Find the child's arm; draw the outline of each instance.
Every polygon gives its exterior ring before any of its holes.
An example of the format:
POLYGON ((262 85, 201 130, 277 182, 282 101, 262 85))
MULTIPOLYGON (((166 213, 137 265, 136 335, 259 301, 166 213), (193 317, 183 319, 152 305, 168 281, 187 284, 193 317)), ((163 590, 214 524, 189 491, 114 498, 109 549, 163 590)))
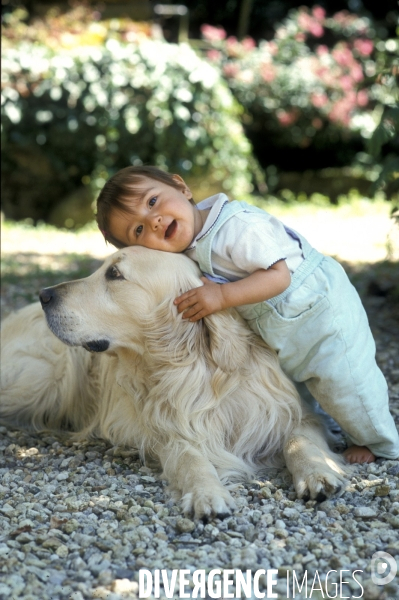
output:
POLYGON ((208 315, 226 308, 255 303, 267 300, 280 294, 290 285, 291 277, 285 260, 280 260, 268 269, 259 269, 244 279, 220 285, 203 278, 204 286, 192 289, 175 299, 174 303, 178 308, 178 312, 183 313, 183 318, 188 318, 192 321, 196 321, 208 315))

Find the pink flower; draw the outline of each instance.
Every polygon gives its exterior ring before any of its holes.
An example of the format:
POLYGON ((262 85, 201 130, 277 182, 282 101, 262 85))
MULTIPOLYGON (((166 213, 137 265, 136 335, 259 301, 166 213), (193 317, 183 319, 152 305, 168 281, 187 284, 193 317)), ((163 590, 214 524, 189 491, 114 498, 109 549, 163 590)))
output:
POLYGON ((234 46, 239 43, 236 37, 234 36, 229 36, 226 40, 226 44, 229 46, 233 45, 234 46))
POLYGON ((305 31, 308 31, 309 27, 309 23, 311 19, 311 18, 308 13, 304 10, 300 10, 298 16, 298 23, 299 27, 305 31))
POLYGON ((315 68, 314 72, 317 77, 322 81, 325 86, 336 87, 336 76, 332 71, 332 70, 326 67, 320 67, 316 69, 315 68))
POLYGON ((325 45, 318 45, 316 51, 319 56, 321 56, 329 53, 328 47, 325 45))
POLYGON ((260 74, 264 81, 269 83, 273 81, 275 79, 276 75, 276 70, 274 66, 270 63, 266 62, 268 63, 263 63, 260 67, 260 74))
POLYGON ((277 111, 277 118, 279 122, 282 126, 286 127, 291 125, 297 121, 299 115, 297 110, 286 111, 281 109, 277 111))
POLYGON ((352 65, 350 70, 350 74, 352 78, 355 82, 359 82, 363 81, 364 77, 362 68, 360 64, 358 62, 354 61, 353 65, 352 65))
POLYGON ((310 32, 314 37, 320 37, 325 33, 323 28, 318 21, 313 18, 313 17, 303 10, 300 10, 298 17, 298 24, 301 29, 306 32, 310 32))
POLYGON ((372 52, 374 48, 374 46, 373 42, 369 39, 356 39, 354 42, 354 47, 359 53, 360 54, 364 56, 369 56, 372 52))
POLYGON ((348 47, 346 43, 341 43, 335 47, 332 51, 332 55, 336 62, 341 66, 349 67, 354 61, 353 56, 351 51, 348 47))
POLYGON ((339 82, 341 86, 344 91, 348 91, 352 89, 353 87, 353 82, 352 78, 348 75, 345 75, 339 78, 339 82))
POLYGON ((227 52, 229 56, 236 57, 240 56, 241 52, 241 46, 236 37, 234 36, 229 36, 226 41, 227 52))
POLYGON ((312 10, 312 13, 315 18, 320 21, 324 20, 326 13, 326 12, 322 7, 318 6, 314 6, 312 10))
POLYGON ((311 123, 314 128, 317 129, 321 129, 323 126, 323 122, 319 117, 315 117, 312 121, 311 123))
POLYGON ((310 96, 310 100, 312 104, 315 108, 321 108, 327 104, 328 102, 328 98, 326 94, 322 93, 315 93, 310 96))
POLYGON ((363 107, 367 105, 369 100, 367 91, 365 90, 360 90, 357 94, 357 102, 358 106, 362 106, 363 107))
POLYGON ((239 66, 235 63, 229 62, 223 66, 223 72, 226 77, 228 77, 232 78, 236 77, 239 72, 239 66))
POLYGON ((253 38, 249 37, 245 37, 242 41, 242 47, 246 50, 248 51, 253 50, 256 46, 256 44, 253 38))
POLYGON ((212 49, 207 52, 207 56, 210 61, 215 62, 219 62, 222 56, 222 53, 219 51, 215 49, 212 49))
POLYGON ((275 55, 278 53, 278 46, 275 42, 271 41, 270 41, 267 46, 270 53, 270 54, 274 56, 275 55))
POLYGON ((356 107, 356 94, 351 92, 343 98, 339 100, 334 103, 330 112, 328 116, 331 121, 341 125, 348 126, 350 122, 351 113, 356 107))
POLYGON ((306 37, 304 33, 300 32, 302 33, 297 33, 295 36, 295 40, 299 42, 301 42, 305 41, 306 37))
POLYGON ((226 39, 226 31, 221 27, 215 27, 207 24, 201 25, 201 31, 202 35, 206 40, 211 41, 220 41, 226 39))
POLYGON ((337 12, 333 17, 333 21, 334 20, 339 24, 345 26, 350 25, 357 18, 355 15, 351 15, 348 11, 344 10, 337 12))
POLYGON ((309 31, 313 36, 318 37, 322 37, 324 33, 324 29, 318 22, 312 21, 311 25, 310 23, 309 31))
POLYGON ((350 119, 349 112, 347 109, 346 105, 341 102, 343 101, 337 101, 333 106, 328 116, 331 122, 344 125, 349 125, 350 119))

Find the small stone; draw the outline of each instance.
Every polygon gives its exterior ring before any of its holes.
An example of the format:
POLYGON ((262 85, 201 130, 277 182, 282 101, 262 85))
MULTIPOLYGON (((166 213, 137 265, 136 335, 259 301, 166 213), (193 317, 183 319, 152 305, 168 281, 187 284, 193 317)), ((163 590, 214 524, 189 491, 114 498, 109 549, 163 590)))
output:
POLYGON ((98 582, 102 585, 108 585, 112 582, 114 578, 111 570, 104 570, 99 574, 98 578, 98 582))
POLYGON ((362 584, 363 590, 364 588, 363 597, 368 599, 366 600, 378 600, 380 596, 381 592, 381 588, 374 583, 370 580, 365 580, 362 584))
POLYGON ((272 493, 270 489, 264 485, 259 492, 259 496, 260 496, 263 498, 268 499, 272 497, 272 493))
POLYGON ((179 532, 184 533, 188 533, 194 530, 195 528, 195 523, 189 519, 187 518, 178 518, 176 522, 176 528, 179 532))
POLYGON ((392 526, 391 527, 395 529, 399 529, 399 517, 397 516, 391 516, 390 514, 387 518, 388 523, 392 526))
MULTIPOLYGON (((279 529, 286 529, 286 525, 284 521, 280 519, 277 519, 275 522, 275 527, 279 529)), ((287 510, 286 508, 285 510, 287 510)))
POLYGON ((15 539, 17 542, 22 543, 28 543, 32 541, 33 541, 34 537, 30 534, 27 532, 22 532, 22 533, 18 535, 15 539))
POLYGON ((71 600, 84 600, 84 597, 80 591, 76 591, 72 593, 69 598, 71 600))
POLYGON ((68 556, 69 552, 68 548, 66 545, 62 544, 56 549, 56 554, 61 558, 65 558, 68 556))
POLYGON ((332 556, 329 562, 330 568, 338 570, 342 565, 342 558, 339 556, 336 555, 332 556))
POLYGON ((42 546, 44 548, 58 548, 62 543, 59 539, 54 537, 50 537, 43 541, 42 546))
POLYGON ((0 512, 1 512, 6 515, 10 515, 14 513, 15 511, 15 510, 10 504, 6 503, 1 507, 0 508, 0 512))
POLYGON ((341 515, 337 510, 333 509, 328 511, 328 516, 333 519, 336 520, 341 520, 341 515))
POLYGON ((390 493, 391 489, 389 485, 381 485, 376 487, 374 492, 376 497, 377 496, 381 497, 388 496, 390 493))
POLYGON ((0 596, 6 598, 10 598, 11 596, 12 591, 10 587, 5 584, 1 583, 0 584, 0 596))
POLYGON ((288 573, 292 572, 292 567, 290 566, 284 565, 280 565, 282 566, 278 567, 278 576, 284 578, 286 578, 288 573))
POLYGON ((364 507, 358 507, 354 509, 354 516, 357 517, 364 519, 368 519, 375 518, 377 515, 376 511, 371 508, 363 506, 364 507))
POLYGON ((312 553, 308 553, 302 558, 302 562, 303 564, 307 564, 307 563, 312 561, 316 558, 314 554, 312 553))
POLYGON ((138 592, 138 583, 133 581, 131 581, 128 579, 117 579, 113 581, 112 588, 111 588, 113 592, 120 594, 128 592, 138 592))
POLYGON ((75 519, 70 519, 62 526, 62 530, 69 534, 70 533, 77 530, 79 526, 79 522, 75 519))
POLYGON ((298 519, 299 515, 299 513, 296 509, 286 507, 283 511, 283 516, 289 519, 298 519))
POLYGON ((289 534, 286 529, 278 528, 276 528, 275 532, 275 536, 281 538, 286 538, 290 535, 289 534))

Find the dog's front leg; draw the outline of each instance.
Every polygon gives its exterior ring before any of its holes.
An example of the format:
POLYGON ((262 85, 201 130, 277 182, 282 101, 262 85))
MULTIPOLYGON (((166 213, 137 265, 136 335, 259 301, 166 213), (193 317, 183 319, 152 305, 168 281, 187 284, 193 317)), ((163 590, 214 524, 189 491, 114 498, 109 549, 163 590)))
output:
POLYGON ((192 514, 197 518, 207 517, 212 514, 222 517, 230 513, 235 507, 234 501, 227 489, 221 483, 216 470, 209 460, 194 447, 185 442, 176 442, 166 446, 161 453, 161 460, 163 468, 163 474, 170 484, 171 488, 176 490, 182 495, 182 505, 185 513, 192 514))
POLYGON ((292 475, 296 492, 299 498, 309 498, 321 501, 340 491, 345 483, 345 467, 344 462, 340 456, 335 454, 329 449, 322 426, 316 416, 306 413, 298 426, 293 431, 284 447, 284 455, 287 467, 292 475))

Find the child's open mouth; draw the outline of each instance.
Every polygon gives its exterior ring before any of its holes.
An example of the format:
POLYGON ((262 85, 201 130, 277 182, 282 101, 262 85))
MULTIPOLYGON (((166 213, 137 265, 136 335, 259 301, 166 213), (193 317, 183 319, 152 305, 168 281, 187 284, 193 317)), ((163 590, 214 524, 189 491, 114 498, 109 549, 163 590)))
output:
POLYGON ((177 223, 176 220, 173 220, 166 230, 165 233, 165 239, 167 239, 173 236, 175 232, 177 227, 177 223))

